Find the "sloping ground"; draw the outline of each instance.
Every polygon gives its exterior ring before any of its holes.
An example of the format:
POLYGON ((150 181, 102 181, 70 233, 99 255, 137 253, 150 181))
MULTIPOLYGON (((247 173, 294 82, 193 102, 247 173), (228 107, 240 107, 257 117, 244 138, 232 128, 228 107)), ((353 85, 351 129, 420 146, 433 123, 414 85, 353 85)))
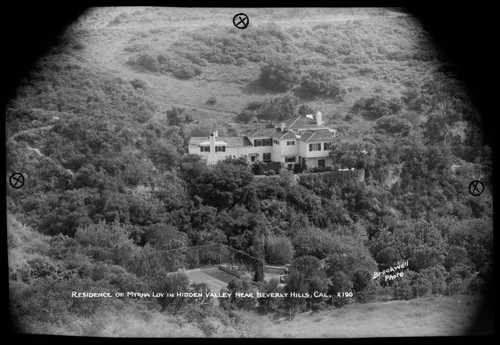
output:
POLYGON ((468 330, 476 316, 476 311, 480 298, 469 296, 454 296, 452 297, 436 297, 422 298, 409 301, 396 301, 365 304, 350 304, 340 309, 328 310, 313 314, 297 316, 291 321, 287 321, 277 324, 268 324, 262 331, 259 336, 266 337, 316 338, 387 337, 442 336, 458 336, 467 334, 468 330))
POLYGON ((8 251, 8 257, 9 269, 14 270, 26 265, 28 260, 46 255, 49 249, 49 237, 39 233, 20 223, 13 214, 7 213, 7 229, 8 251))

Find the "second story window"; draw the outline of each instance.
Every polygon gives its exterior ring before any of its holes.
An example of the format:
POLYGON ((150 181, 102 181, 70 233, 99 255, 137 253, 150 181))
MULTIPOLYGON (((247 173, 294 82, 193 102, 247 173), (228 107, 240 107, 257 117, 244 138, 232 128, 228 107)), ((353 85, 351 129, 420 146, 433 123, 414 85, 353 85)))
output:
POLYGON ((210 152, 210 146, 200 146, 200 152, 210 152))
POLYGON ((324 143, 324 148, 322 149, 326 150, 329 150, 331 145, 331 143, 324 143))
POLYGON ((279 143, 279 140, 274 139, 273 142, 275 145, 279 145, 280 141, 279 143))
POLYGON ((287 146, 295 145, 295 141, 291 140, 293 141, 287 141, 287 146))
POLYGON ((254 146, 272 146, 272 139, 255 139, 254 142, 254 146))
POLYGON ((309 144, 309 151, 320 151, 321 149, 321 143, 318 143, 314 144, 309 144))

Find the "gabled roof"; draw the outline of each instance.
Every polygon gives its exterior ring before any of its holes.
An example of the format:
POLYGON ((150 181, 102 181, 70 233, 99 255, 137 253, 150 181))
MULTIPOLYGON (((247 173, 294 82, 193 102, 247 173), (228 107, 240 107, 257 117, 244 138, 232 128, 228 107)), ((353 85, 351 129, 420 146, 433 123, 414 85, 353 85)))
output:
POLYGON ((274 128, 262 128, 264 129, 259 129, 255 131, 251 132, 247 134, 247 137, 255 138, 260 137, 268 137, 270 138, 276 131, 276 129, 274 128))
MULTIPOLYGON (((244 137, 217 137, 214 145, 222 145, 230 147, 252 146, 252 145, 248 139, 244 137)), ((210 143, 207 137, 191 137, 189 143, 189 147, 196 147, 200 145, 209 145, 210 143)))
POLYGON ((322 125, 317 125, 316 120, 303 115, 301 115, 293 119, 290 119, 284 122, 288 130, 294 129, 305 128, 309 128, 313 129, 314 128, 320 129, 321 128, 326 128, 326 126, 322 125))
POLYGON ((283 132, 277 132, 274 134, 273 134, 272 138, 280 140, 285 139, 296 139, 296 137, 294 133, 290 131, 285 131, 283 132))
POLYGON ((303 132, 299 140, 302 141, 306 142, 325 141, 333 141, 334 139, 334 134, 328 130, 318 130, 314 131, 310 130, 306 130, 308 131, 303 132))

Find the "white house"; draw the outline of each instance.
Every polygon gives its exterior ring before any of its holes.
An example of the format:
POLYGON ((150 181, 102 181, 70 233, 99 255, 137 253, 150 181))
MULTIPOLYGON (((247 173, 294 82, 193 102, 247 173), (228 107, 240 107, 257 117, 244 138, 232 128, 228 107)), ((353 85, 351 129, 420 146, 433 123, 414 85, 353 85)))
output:
POLYGON ((189 153, 199 154, 211 164, 224 159, 229 156, 239 157, 244 156, 250 162, 281 162, 291 168, 295 163, 309 168, 332 166, 333 162, 329 155, 331 145, 335 142, 336 130, 329 128, 323 124, 321 112, 317 112, 315 118, 311 115, 301 116, 284 122, 273 128, 266 128, 238 137, 219 137, 217 131, 208 137, 191 137, 189 144, 189 153))

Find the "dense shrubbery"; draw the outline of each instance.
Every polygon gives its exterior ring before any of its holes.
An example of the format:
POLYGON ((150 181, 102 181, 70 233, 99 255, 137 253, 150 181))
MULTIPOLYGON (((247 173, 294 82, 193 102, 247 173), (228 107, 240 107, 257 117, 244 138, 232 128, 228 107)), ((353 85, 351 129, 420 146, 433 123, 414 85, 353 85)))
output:
MULTIPOLYGON (((43 58, 30 79, 21 83, 18 98, 7 107, 7 170, 24 171, 27 183, 21 190, 8 189, 8 211, 39 232, 51 237, 44 246, 29 247, 9 270, 14 314, 26 329, 61 324, 67 332, 94 334, 101 332, 98 315, 118 314, 125 310, 175 313, 181 324, 192 323, 207 336, 217 334, 232 322, 223 310, 256 309, 263 313, 277 313, 321 308, 327 303, 339 307, 353 301, 364 303, 377 298, 410 299, 423 296, 482 292, 492 276, 493 254, 493 233, 488 191, 480 199, 465 196, 461 191, 475 172, 473 168, 452 174, 449 169, 458 157, 483 164, 480 170, 487 182, 491 171, 491 149, 483 147, 474 126, 465 131, 465 141, 453 135, 451 128, 460 119, 477 119, 477 114, 461 98, 452 102, 449 93, 455 90, 446 84, 409 82, 401 100, 384 96, 362 98, 355 103, 351 112, 375 121, 379 133, 356 140, 339 140, 330 153, 337 166, 320 174, 291 175, 275 165, 250 167, 243 159, 232 158, 209 167, 197 155, 185 155, 190 134, 207 135, 205 123, 194 126, 192 116, 180 107, 159 111, 148 97, 148 85, 141 79, 126 80, 85 68, 71 55, 43 58), (70 297, 72 291, 207 291, 206 285, 189 285, 185 274, 170 272, 202 264, 202 257, 188 257, 175 249, 220 242, 276 265, 292 263, 293 268, 282 287, 275 280, 258 287, 247 279, 234 280, 227 286, 230 291, 300 292, 327 291, 334 298, 294 299, 235 299, 221 302, 218 308, 211 300, 174 299, 87 301, 70 297), (404 259, 410 263, 403 276, 392 281, 372 280, 369 275, 396 265, 404 259), (252 171, 261 173, 273 169, 272 177, 254 178, 252 171), (419 116, 429 111, 427 122, 419 129, 419 116), (353 298, 338 297, 336 292, 353 292, 353 298), (357 168, 351 172, 334 171, 339 167, 357 168)), ((338 70, 350 63, 364 63, 355 71, 363 77, 384 77, 369 61, 411 59, 401 52, 407 49, 413 60, 422 61, 433 58, 424 48, 417 53, 403 41, 400 46, 379 49, 368 29, 363 29, 367 39, 357 39, 353 30, 335 30, 322 24, 311 31, 298 27, 285 30, 274 24, 250 31, 196 30, 189 33, 190 40, 175 42, 167 52, 152 54, 146 44, 131 44, 124 49, 135 54, 128 64, 144 71, 188 79, 198 76, 209 63, 242 65, 262 62, 262 82, 271 89, 300 91, 315 96, 337 97, 342 91, 337 83, 343 75, 330 68, 336 64, 338 70), (297 54, 291 37, 299 38, 308 56, 297 54), (276 56, 270 59, 268 51, 276 51, 276 56)), ((291 93, 249 104, 236 118, 243 123, 257 119, 278 122, 296 115, 298 100, 291 93)), ((302 106, 298 114, 313 113, 313 109, 302 106)), ((382 31, 388 35, 395 30, 391 24, 382 31)), ((120 16, 113 23, 130 19, 120 16)), ((14 249, 23 248, 24 239, 14 249)), ((79 54, 78 46, 70 54, 79 54)))
POLYGON ((285 58, 279 57, 269 62, 261 68, 260 80, 263 85, 272 90, 279 91, 287 91, 292 89, 300 82, 300 70, 296 67, 294 62, 289 58, 285 58))
POLYGON ((389 99, 385 99, 379 96, 367 98, 362 98, 355 102, 351 110, 354 113, 359 113, 364 117, 370 120, 378 119, 383 116, 398 114, 401 110, 401 104, 400 100, 395 98, 389 99))

